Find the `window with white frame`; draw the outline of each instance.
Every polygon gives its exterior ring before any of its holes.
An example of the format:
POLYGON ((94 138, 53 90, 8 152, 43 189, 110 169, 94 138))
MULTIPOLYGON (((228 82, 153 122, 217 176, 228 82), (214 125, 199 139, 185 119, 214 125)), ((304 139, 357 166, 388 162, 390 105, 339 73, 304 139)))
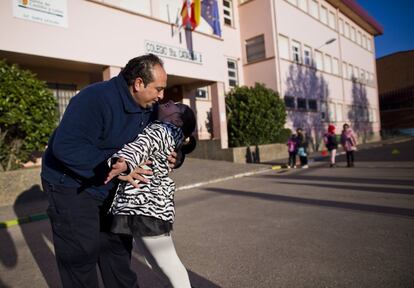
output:
POLYGON ((208 92, 208 87, 206 86, 204 87, 197 88, 196 93, 196 98, 199 99, 208 100, 209 97, 208 92))
POLYGON ((360 69, 360 81, 364 83, 366 83, 365 75, 365 71, 362 69, 360 69))
POLYGON ((286 37, 281 35, 280 34, 278 38, 279 50, 279 57, 282 58, 286 59, 290 59, 289 54, 289 39, 286 37))
POLYGON ((354 66, 354 71, 353 75, 355 79, 358 79, 360 75, 359 72, 359 68, 356 66, 354 66))
POLYGON ((295 98, 291 96, 285 96, 284 98, 285 106, 288 108, 294 109, 295 107, 295 98))
POLYGON ((353 78, 353 71, 354 73, 353 69, 353 65, 349 64, 348 65, 348 74, 347 72, 348 78, 352 80, 353 78))
POLYGON ((328 109, 329 121, 336 121, 335 112, 335 104, 333 103, 329 103, 328 106, 329 108, 328 109))
POLYGON ((223 12, 224 22, 226 25, 233 26, 233 12, 232 1, 228 0, 223 0, 223 12))
POLYGON ((367 48, 367 39, 366 35, 363 35, 362 40, 362 46, 365 48, 367 48))
POLYGON ((349 38, 350 36, 350 24, 346 22, 345 21, 345 26, 344 33, 345 37, 349 38))
POLYGON ((298 0, 298 7, 302 10, 306 12, 308 11, 308 9, 307 0, 298 0))
POLYGON ((370 41, 373 41, 369 38, 367 38, 367 49, 370 51, 372 51, 372 42, 370 41))
POLYGON ((343 105, 342 104, 336 103, 335 108, 336 108, 335 113, 336 111, 336 121, 340 122, 343 121, 343 111, 342 109, 343 105))
POLYGON ((350 36, 350 37, 352 41, 356 41, 356 31, 355 27, 351 27, 350 36))
POLYGON ((246 40, 246 55, 247 61, 248 63, 263 59, 265 58, 265 50, 264 35, 259 35, 259 36, 246 40))
POLYGON ((303 52, 304 54, 303 62, 305 65, 312 66, 312 62, 311 49, 309 46, 304 46, 303 52))
POLYGON ((327 119, 326 111, 327 109, 326 102, 322 101, 321 103, 320 101, 320 105, 321 119, 323 120, 327 120, 326 117, 327 119))
POLYGON ((331 12, 330 10, 329 15, 329 25, 332 29, 336 29, 336 18, 334 12, 331 12))
POLYGON ((317 1, 315 0, 310 0, 310 15, 314 17, 315 18, 319 18, 319 5, 317 1))
POLYGON ((305 98, 297 98, 297 109, 304 110, 308 109, 307 108, 306 102, 307 102, 305 98))
POLYGON ((296 41, 292 41, 292 60, 295 62, 300 63, 301 61, 301 52, 300 43, 296 41))
POLYGON ((332 71, 332 57, 329 55, 325 54, 325 58, 324 63, 325 72, 331 73, 332 71))
POLYGON ((320 17, 320 21, 325 24, 328 24, 328 12, 326 7, 322 6, 321 5, 320 17))
POLYGON ((317 69, 319 70, 323 70, 323 59, 322 52, 315 50, 315 64, 317 69))
POLYGON ((237 61, 231 59, 227 59, 228 75, 229 86, 232 87, 234 87, 238 85, 238 76, 237 61))
POLYGON ((314 99, 308 99, 308 110, 311 111, 316 112, 317 110, 317 101, 314 99))
POLYGON ((339 75, 339 60, 337 58, 333 58, 332 65, 332 73, 336 75, 339 75))
POLYGON ((347 67, 348 69, 347 64, 346 62, 342 62, 342 76, 343 78, 347 78, 348 74, 347 67))
POLYGON ((362 35, 360 31, 358 31, 357 34, 357 43, 360 45, 362 45, 362 35))
POLYGON ((339 30, 340 34, 342 34, 343 36, 344 32, 344 22, 342 18, 340 18, 339 21, 339 30))

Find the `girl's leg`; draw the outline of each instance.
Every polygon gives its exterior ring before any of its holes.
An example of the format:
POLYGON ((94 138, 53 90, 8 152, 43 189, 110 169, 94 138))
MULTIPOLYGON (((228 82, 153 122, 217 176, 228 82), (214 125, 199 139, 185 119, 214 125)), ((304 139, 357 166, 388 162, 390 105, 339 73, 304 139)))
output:
POLYGON ((350 165, 353 166, 354 166, 354 151, 350 151, 350 165))
POLYGON ((330 160, 332 165, 336 165, 335 164, 336 151, 338 150, 334 149, 332 150, 331 151, 331 158, 330 160))
POLYGON ((139 250, 143 252, 146 259, 153 269, 159 270, 162 273, 167 277, 174 288, 191 288, 189 277, 186 269, 179 258, 176 252, 171 235, 166 235, 142 237, 134 234, 134 240, 138 246, 139 250))
POLYGON ((350 163, 351 159, 350 161, 351 155, 351 151, 346 151, 347 165, 349 168, 351 165, 351 161, 350 163))

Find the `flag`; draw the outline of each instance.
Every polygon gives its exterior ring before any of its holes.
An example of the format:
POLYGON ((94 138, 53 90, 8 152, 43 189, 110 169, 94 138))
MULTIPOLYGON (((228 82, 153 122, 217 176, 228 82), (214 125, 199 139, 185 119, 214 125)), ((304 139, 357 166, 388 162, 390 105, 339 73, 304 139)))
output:
POLYGON ((200 22, 201 10, 201 5, 200 0, 184 0, 183 6, 181 10, 182 22, 182 26, 183 26, 192 30, 193 30, 198 26, 200 22))
POLYGON ((221 33, 220 22, 218 6, 217 0, 203 0, 201 10, 201 15, 212 28, 213 30, 213 34, 217 35, 221 37, 221 33))

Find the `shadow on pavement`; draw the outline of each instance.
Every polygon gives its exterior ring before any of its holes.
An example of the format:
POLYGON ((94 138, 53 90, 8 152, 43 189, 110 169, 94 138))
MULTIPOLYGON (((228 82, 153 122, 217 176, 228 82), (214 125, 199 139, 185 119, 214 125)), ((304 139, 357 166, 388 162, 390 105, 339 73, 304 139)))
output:
MULTIPOLYGON (((52 243, 52 235, 49 221, 41 221, 36 225, 24 224, 20 226, 25 242, 28 247, 48 286, 49 287, 57 287, 60 280, 54 255, 47 242, 52 243)), ((47 202, 34 202, 40 200, 45 200, 46 196, 39 185, 34 185, 29 189, 21 193, 17 198, 13 206, 15 213, 18 218, 22 218, 34 213, 45 213, 47 202)))
POLYGON ((289 196, 269 194, 265 193, 243 191, 227 189, 211 188, 202 189, 211 192, 218 193, 235 196, 255 198, 271 201, 284 202, 294 203, 298 204, 307 205, 327 207, 366 212, 375 213, 396 215, 397 216, 403 216, 414 217, 414 209, 399 208, 382 206, 365 204, 352 203, 346 202, 342 202, 327 200, 313 199, 289 196))
MULTIPOLYGON (((14 268, 17 264, 18 257, 15 245, 14 244, 13 240, 7 229, 3 228, 5 227, 0 227, 0 264, 2 264, 6 269, 10 269, 14 268)), ((1 277, 0 280, 0 287, 8 288, 11 286, 8 286, 2 282, 1 277)))

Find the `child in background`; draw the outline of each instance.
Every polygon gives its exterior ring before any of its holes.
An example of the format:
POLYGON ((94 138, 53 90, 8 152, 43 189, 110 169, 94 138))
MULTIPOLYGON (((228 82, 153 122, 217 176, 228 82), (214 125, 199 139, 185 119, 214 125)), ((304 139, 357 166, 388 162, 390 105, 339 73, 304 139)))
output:
POLYGON ((341 143, 343 147, 346 152, 347 163, 347 167, 354 167, 354 152, 356 149, 356 142, 357 144, 356 138, 352 130, 347 123, 343 125, 343 130, 341 136, 341 143))
POLYGON ((335 162, 336 153, 338 145, 336 136, 335 131, 336 127, 334 125, 330 124, 328 127, 328 131, 325 135, 324 137, 325 145, 327 149, 330 153, 330 166, 331 168, 336 167, 336 160, 335 162))
POLYGON ((191 288, 187 271, 176 253, 171 233, 175 216, 174 193, 176 188, 173 180, 168 177, 169 169, 167 157, 174 151, 181 149, 182 153, 187 154, 193 151, 195 147, 195 138, 191 136, 196 126, 194 112, 185 104, 169 102, 159 105, 158 120, 148 125, 140 135, 132 142, 125 145, 123 149, 114 154, 108 161, 112 169, 109 174, 106 182, 122 173, 134 170, 137 166, 141 166, 150 160, 153 175, 146 176, 148 182, 141 182, 133 185, 123 180, 119 185, 116 194, 109 212, 114 215, 112 229, 113 233, 132 235, 141 252, 143 252, 147 261, 151 266, 161 272, 167 277, 174 288, 191 288), (187 143, 185 139, 190 139, 187 143))
POLYGON ((302 128, 298 128, 296 132, 297 132, 297 153, 299 156, 302 170, 303 169, 309 168, 308 163, 308 156, 307 151, 308 145, 308 141, 304 133, 303 132, 302 128))
POLYGON ((297 138, 295 134, 292 134, 289 138, 287 144, 289 156, 288 164, 287 168, 296 168, 296 164, 297 146, 297 138))

